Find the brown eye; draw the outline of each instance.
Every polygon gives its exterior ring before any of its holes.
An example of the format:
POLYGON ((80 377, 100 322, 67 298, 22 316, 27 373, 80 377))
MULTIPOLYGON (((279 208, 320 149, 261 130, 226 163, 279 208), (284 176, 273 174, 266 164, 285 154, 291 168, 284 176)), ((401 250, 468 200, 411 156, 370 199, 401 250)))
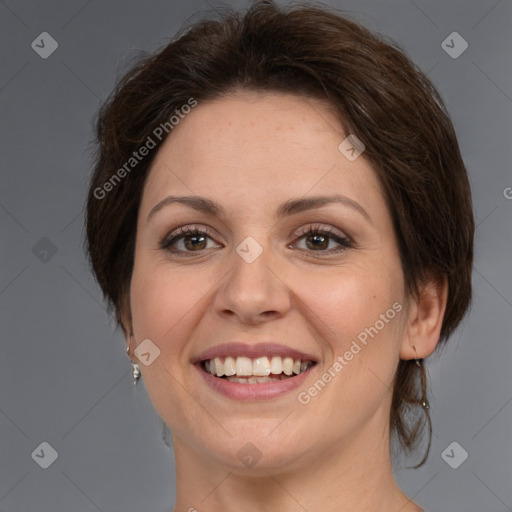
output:
POLYGON ((205 231, 194 228, 186 227, 188 228, 181 228, 164 239, 160 244, 161 249, 165 250, 177 255, 192 255, 189 253, 198 253, 210 248, 215 247, 215 245, 208 245, 209 240, 213 242, 212 237, 205 231))
POLYGON ((323 255, 327 255, 342 252, 349 248, 353 248, 353 245, 349 238, 335 234, 331 228, 312 227, 298 234, 299 240, 296 244, 298 249, 303 251, 320 253, 323 255))
POLYGON ((182 237, 184 242, 185 249, 192 251, 206 249, 206 241, 207 237, 200 235, 187 235, 182 237))
POLYGON ((328 248, 329 244, 329 237, 324 235, 318 234, 314 234, 306 236, 306 244, 309 249, 315 250, 320 249, 324 250, 328 248))

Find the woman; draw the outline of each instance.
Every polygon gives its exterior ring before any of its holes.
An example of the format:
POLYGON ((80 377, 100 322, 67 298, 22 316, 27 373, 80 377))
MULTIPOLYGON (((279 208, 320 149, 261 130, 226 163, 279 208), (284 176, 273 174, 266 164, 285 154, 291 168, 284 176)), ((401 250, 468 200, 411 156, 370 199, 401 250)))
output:
POLYGON ((416 449, 424 426, 429 442, 430 418, 423 361, 445 342, 463 317, 470 303, 474 224, 467 176, 451 121, 435 88, 398 48, 334 12, 310 6, 282 9, 268 1, 255 3, 244 16, 236 13, 196 24, 156 54, 140 62, 121 81, 101 111, 97 125, 98 153, 87 204, 87 244, 94 273, 124 333, 136 383, 141 373, 153 405, 172 432, 176 469, 176 511, 328 510, 406 512, 423 510, 400 490, 393 477, 390 450, 393 439, 408 452, 416 449))

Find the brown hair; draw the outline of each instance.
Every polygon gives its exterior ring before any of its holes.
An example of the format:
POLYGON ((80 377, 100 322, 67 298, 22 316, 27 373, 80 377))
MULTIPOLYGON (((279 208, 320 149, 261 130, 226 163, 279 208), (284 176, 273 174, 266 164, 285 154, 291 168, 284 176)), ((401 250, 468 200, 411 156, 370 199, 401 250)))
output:
MULTIPOLYGON (((127 333, 125 322, 129 313, 129 288, 133 267, 137 214, 143 188, 152 161, 165 137, 157 140, 146 156, 128 171, 125 164, 159 127, 190 101, 214 99, 240 88, 258 91, 280 91, 326 100, 333 108, 346 132, 354 134, 367 145, 363 155, 373 167, 382 186, 397 236, 407 291, 417 296, 421 285, 430 278, 447 278, 449 291, 440 342, 444 342, 452 333, 463 317, 470 303, 474 223, 469 182, 453 127, 443 102, 431 82, 394 43, 327 9, 306 5, 280 8, 271 1, 256 1, 244 15, 230 10, 221 18, 198 22, 180 34, 162 49, 139 62, 122 78, 100 111, 96 124, 97 152, 87 202, 86 223, 87 247, 92 268, 118 324, 127 333)), ((417 444, 427 419, 430 448, 431 429, 428 411, 421 408, 420 369, 413 361, 400 360, 397 371, 389 425, 406 451, 411 451, 417 444), (426 414, 408 419, 417 406, 426 414)), ((419 466, 427 459, 428 449, 419 466)))

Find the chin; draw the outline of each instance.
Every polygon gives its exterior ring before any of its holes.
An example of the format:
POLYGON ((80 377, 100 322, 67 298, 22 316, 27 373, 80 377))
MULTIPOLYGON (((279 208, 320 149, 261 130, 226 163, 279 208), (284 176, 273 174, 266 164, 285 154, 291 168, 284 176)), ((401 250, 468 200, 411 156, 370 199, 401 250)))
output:
POLYGON ((283 432, 277 432, 280 427, 276 428, 280 421, 273 420, 257 421, 258 425, 248 425, 249 421, 239 422, 239 432, 232 432, 232 437, 223 434, 221 442, 216 438, 214 443, 204 442, 200 451, 203 456, 210 455, 217 463, 227 467, 235 473, 258 476, 268 476, 268 472, 279 472, 285 469, 289 471, 304 464, 308 452, 318 454, 314 447, 303 444, 305 436, 299 435, 296 429, 292 435, 283 425, 283 432))

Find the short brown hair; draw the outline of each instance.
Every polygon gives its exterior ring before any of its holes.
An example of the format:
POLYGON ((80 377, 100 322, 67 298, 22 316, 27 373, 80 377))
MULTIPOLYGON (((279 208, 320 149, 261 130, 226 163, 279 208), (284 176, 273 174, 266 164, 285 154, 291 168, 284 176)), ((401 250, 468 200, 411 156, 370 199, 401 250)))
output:
MULTIPOLYGON (((129 309, 129 288, 133 268, 137 214, 144 184, 153 159, 165 137, 160 140, 126 177, 112 183, 112 178, 161 123, 168 122, 170 116, 193 98, 197 101, 218 98, 234 90, 278 91, 326 100, 333 108, 346 132, 355 135, 366 144, 364 156, 373 167, 382 186, 397 236, 407 291, 417 295, 421 284, 430 278, 446 278, 448 282, 447 305, 441 332, 442 343, 450 336, 465 314, 470 303, 474 224, 469 182, 455 133, 443 101, 430 81, 393 42, 373 34, 359 24, 327 9, 308 5, 280 8, 271 1, 256 1, 244 15, 230 10, 221 18, 198 22, 180 34, 162 49, 138 63, 120 81, 100 111, 96 125, 97 153, 87 201, 86 224, 87 239, 86 244, 92 268, 118 324, 128 334, 122 318, 129 309)), ((418 368, 413 361, 400 361, 396 377, 389 425, 403 447, 410 451, 416 445, 426 418, 406 419, 420 405, 418 368)), ((430 446, 430 418, 426 409, 429 431, 430 446)))

